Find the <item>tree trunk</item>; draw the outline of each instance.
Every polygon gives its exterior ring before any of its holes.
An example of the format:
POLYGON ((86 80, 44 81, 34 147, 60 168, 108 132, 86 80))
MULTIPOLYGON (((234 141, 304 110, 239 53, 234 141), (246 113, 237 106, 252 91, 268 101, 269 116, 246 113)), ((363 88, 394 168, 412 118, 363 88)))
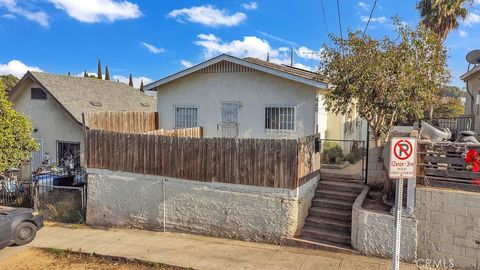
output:
POLYGON ((393 188, 392 182, 388 175, 388 169, 386 165, 385 164, 385 160, 383 156, 384 147, 385 147, 384 143, 378 138, 374 135, 375 144, 377 152, 377 168, 382 170, 383 176, 383 180, 384 182, 382 194, 382 199, 385 204, 389 206, 393 206, 392 194, 393 188))

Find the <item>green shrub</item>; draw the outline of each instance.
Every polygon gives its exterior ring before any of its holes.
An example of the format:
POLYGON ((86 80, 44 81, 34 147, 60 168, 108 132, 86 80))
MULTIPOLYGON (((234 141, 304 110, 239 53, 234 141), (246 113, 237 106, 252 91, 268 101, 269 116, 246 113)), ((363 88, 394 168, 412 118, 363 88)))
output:
POLYGON ((337 143, 331 142, 325 142, 322 147, 322 161, 327 164, 338 164, 342 162, 343 162, 345 157, 342 149, 337 143))

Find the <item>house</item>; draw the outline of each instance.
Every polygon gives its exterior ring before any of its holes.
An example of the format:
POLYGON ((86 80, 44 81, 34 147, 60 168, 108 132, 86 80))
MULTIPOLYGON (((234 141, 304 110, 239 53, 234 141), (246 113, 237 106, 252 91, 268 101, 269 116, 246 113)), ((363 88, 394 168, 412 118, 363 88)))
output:
POLYGON ((460 77, 466 84, 466 89, 467 91, 465 103, 465 115, 469 115, 473 116, 474 120, 474 131, 478 134, 480 134, 480 64, 475 66, 467 72, 460 77))
POLYGON ((295 138, 320 133, 322 138, 345 139, 346 128, 354 129, 356 125, 347 124, 347 118, 327 112, 323 103, 323 97, 328 91, 328 83, 313 72, 285 65, 281 65, 253 58, 242 59, 223 54, 144 86, 146 90, 156 90, 159 116, 159 127, 165 129, 202 126, 205 137, 264 138, 295 138))
MULTIPOLYGON (((101 80, 94 78, 75 77, 37 72, 27 72, 14 88, 10 91, 9 96, 14 105, 14 109, 28 116, 33 124, 33 136, 40 145, 40 151, 34 154, 32 158, 32 170, 39 166, 46 160, 49 164, 58 164, 61 159, 71 155, 74 159, 77 165, 82 163, 84 147, 82 113, 98 111, 156 111, 156 105, 154 99, 127 85, 119 82, 101 80)), ((88 118, 85 123, 88 127, 88 118)))

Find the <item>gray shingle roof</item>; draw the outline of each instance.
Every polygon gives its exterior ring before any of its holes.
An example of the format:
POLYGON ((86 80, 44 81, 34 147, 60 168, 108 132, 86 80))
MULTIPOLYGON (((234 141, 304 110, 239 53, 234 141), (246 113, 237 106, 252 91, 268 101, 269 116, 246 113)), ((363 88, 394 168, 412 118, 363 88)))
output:
POLYGON ((156 111, 156 100, 131 87, 126 84, 113 81, 107 81, 94 78, 89 78, 61 75, 38 72, 30 72, 37 81, 57 100, 78 122, 82 123, 82 113, 98 111, 143 111, 152 112, 156 111))

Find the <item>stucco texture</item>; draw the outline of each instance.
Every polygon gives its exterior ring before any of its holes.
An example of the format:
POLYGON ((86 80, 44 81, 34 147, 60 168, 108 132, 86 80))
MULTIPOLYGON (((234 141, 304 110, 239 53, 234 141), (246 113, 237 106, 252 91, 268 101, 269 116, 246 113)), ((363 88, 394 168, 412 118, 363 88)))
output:
POLYGON ((294 236, 299 230, 299 219, 305 219, 307 212, 304 205, 309 204, 315 190, 317 178, 308 182, 303 189, 290 190, 237 185, 218 183, 207 183, 195 181, 117 172, 93 169, 89 173, 89 182, 87 212, 87 224, 114 227, 138 228, 153 230, 163 230, 163 221, 165 216, 167 231, 179 231, 197 233, 213 236, 273 243, 279 243, 281 238, 294 236), (164 188, 166 196, 162 197, 164 188))
POLYGON ((326 125, 326 113, 316 113, 315 108, 318 100, 318 112, 324 112, 323 104, 320 90, 310 86, 271 75, 261 72, 237 72, 233 73, 194 73, 158 87, 157 96, 160 128, 167 129, 174 127, 174 106, 186 105, 198 107, 198 125, 203 127, 205 137, 222 137, 222 132, 217 126, 221 121, 221 102, 240 102, 239 119, 239 138, 295 138, 314 134, 316 127, 316 117, 323 117, 317 121, 322 122, 319 126, 319 133, 325 133, 326 125), (265 106, 295 106, 295 130, 286 132, 273 132, 265 130, 265 106))
MULTIPOLYGON (((362 192, 355 202, 352 211, 352 246, 363 254, 384 257, 391 257, 395 231, 394 227, 395 221, 395 217, 387 213, 363 209, 362 204, 369 190, 368 186, 362 192)), ((402 220, 401 245, 400 252, 401 259, 410 262, 416 261, 417 241, 417 221, 413 218, 404 216, 402 220)))
POLYGON ((32 123, 33 128, 37 129, 37 133, 33 133, 33 137, 43 140, 44 150, 44 154, 49 154, 51 163, 53 164, 57 164, 57 141, 63 141, 80 142, 81 154, 83 156, 84 147, 82 127, 78 124, 55 102, 51 96, 47 94, 47 100, 39 100, 31 99, 31 95, 30 88, 35 87, 40 87, 31 81, 22 85, 22 89, 18 89, 20 94, 13 100, 14 105, 13 108, 19 112, 27 115, 32 123))

